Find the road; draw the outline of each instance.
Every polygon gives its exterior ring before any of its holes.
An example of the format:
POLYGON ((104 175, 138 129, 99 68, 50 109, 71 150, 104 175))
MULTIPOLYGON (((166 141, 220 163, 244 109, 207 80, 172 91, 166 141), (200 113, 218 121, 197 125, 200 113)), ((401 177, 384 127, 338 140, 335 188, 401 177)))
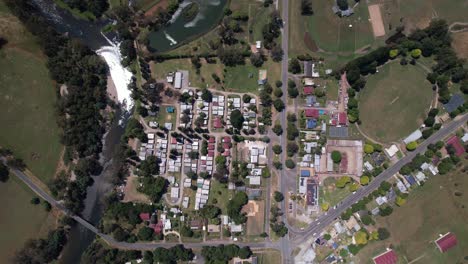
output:
MULTIPOLYGON (((283 94, 282 99, 287 106, 288 69, 289 35, 289 5, 288 0, 282 0, 281 15, 283 22, 281 46, 284 53, 281 64, 281 77, 283 94)), ((279 189, 284 194, 288 193, 291 180, 295 181, 295 173, 292 173, 286 169, 280 170, 280 184, 279 189)), ((287 143, 286 132, 287 123, 286 116, 287 109, 280 113, 280 123, 284 131, 280 139, 280 144, 283 150, 280 160, 283 165, 285 160, 286 147, 287 143)), ((280 249, 282 253, 283 264, 294 263, 291 259, 291 251, 289 235, 280 239, 280 249)), ((287 221, 286 212, 281 217, 282 223, 283 221, 289 229, 287 221)), ((283 213, 287 211, 285 202, 282 202, 280 207, 283 213)))
POLYGON ((293 241, 293 245, 299 245, 319 234, 346 210, 366 196, 367 196, 379 187, 382 182, 389 179, 401 169, 406 164, 412 161, 413 158, 418 154, 424 152, 429 144, 438 142, 446 137, 468 121, 468 114, 466 114, 456 119, 456 120, 444 125, 445 126, 422 143, 420 145, 415 151, 411 152, 379 175, 366 186, 359 189, 356 193, 349 196, 340 203, 335 209, 331 209, 327 214, 320 217, 307 228, 304 230, 289 230, 290 233, 297 235, 293 241))
MULTIPOLYGON (((446 137, 468 121, 468 114, 464 114, 453 121, 447 124, 425 141, 414 151, 410 153, 378 176, 367 186, 360 189, 354 194, 349 196, 334 209, 331 209, 327 214, 320 217, 305 230, 296 230, 292 228, 288 232, 296 238, 291 240, 287 237, 283 238, 277 243, 268 242, 256 243, 246 243, 236 242, 241 246, 248 246, 253 249, 264 248, 272 248, 282 251, 283 263, 292 263, 291 259, 291 247, 290 242, 294 246, 300 245, 321 232, 346 210, 354 204, 378 188, 382 182, 387 180, 400 170, 400 168, 411 161, 416 154, 424 152, 429 144, 438 142, 446 137)), ((60 203, 42 189, 21 171, 11 168, 11 172, 15 175, 39 196, 48 201, 51 205, 60 210, 94 233, 99 236, 111 246, 117 248, 131 250, 153 250, 159 247, 172 247, 178 243, 155 242, 151 243, 135 243, 119 242, 115 240, 110 236, 102 233, 94 226, 78 215, 74 215, 60 203)), ((202 243, 184 243, 185 247, 195 248, 199 248, 203 246, 214 246, 226 243, 228 241, 211 241, 202 243)), ((1 161, 6 164, 5 158, 0 157, 1 161)))

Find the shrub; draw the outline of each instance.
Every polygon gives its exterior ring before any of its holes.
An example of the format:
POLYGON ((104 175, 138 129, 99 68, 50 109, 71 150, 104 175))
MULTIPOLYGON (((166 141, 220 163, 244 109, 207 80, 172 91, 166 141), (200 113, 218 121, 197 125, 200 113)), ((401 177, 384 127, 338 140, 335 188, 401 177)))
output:
POLYGON ((334 163, 340 163, 342 158, 341 154, 340 152, 335 150, 335 152, 334 150, 331 154, 331 157, 334 163))
POLYGON ((409 151, 414 151, 417 147, 418 145, 416 141, 413 141, 411 142, 406 145, 406 149, 409 151))
POLYGON ((364 152, 367 154, 370 154, 374 152, 374 146, 370 144, 365 144, 364 148, 364 152))

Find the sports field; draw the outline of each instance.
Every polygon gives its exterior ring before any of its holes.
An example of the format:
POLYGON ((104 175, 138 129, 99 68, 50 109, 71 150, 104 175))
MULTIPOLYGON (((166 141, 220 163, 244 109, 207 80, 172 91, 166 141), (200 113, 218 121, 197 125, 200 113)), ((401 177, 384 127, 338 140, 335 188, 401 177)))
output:
POLYGON ((378 73, 369 76, 366 86, 359 95, 359 104, 360 118, 363 122, 360 126, 364 133, 376 140, 387 143, 398 140, 408 135, 416 129, 423 121, 431 103, 432 97, 432 88, 429 82, 425 78, 425 72, 421 67, 412 65, 402 66, 396 61, 387 64, 380 68, 378 73))
POLYGON ((294 55, 315 51, 338 52, 346 54, 351 54, 365 46, 373 44, 375 40, 369 19, 369 14, 368 7, 365 1, 361 1, 354 10, 355 12, 351 17, 339 17, 332 12, 333 1, 313 1, 313 6, 314 14, 310 16, 301 16, 300 11, 300 5, 301 1, 290 1, 290 38, 289 42, 290 52, 294 55))
MULTIPOLYGON (((468 215, 468 196, 466 192, 468 188, 468 177, 459 168, 457 171, 449 175, 431 177, 425 185, 411 192, 406 204, 402 208, 395 207, 392 215, 377 219, 378 224, 387 228, 391 234, 390 238, 383 241, 373 242, 368 245, 358 254, 356 263, 372 263, 371 258, 379 253, 383 252, 388 245, 392 244, 400 258, 400 263, 408 263, 419 258, 415 263, 435 264, 442 263, 466 263, 465 257, 468 256, 468 227, 467 223, 468 215), (433 242, 439 235, 452 231, 457 237, 458 245, 444 254, 440 253, 433 242), (461 196, 454 195, 457 192, 462 192, 461 196)), ((464 167, 468 165, 465 160, 464 167)))

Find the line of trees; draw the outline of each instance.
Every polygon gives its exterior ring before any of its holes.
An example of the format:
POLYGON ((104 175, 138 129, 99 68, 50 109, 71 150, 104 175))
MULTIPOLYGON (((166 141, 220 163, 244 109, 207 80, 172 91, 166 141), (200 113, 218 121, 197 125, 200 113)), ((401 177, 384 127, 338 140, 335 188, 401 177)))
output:
POLYGON ((90 12, 96 16, 96 17, 100 17, 102 16, 104 12, 106 12, 109 7, 109 4, 107 0, 64 0, 62 1, 70 7, 70 8, 77 9, 81 12, 90 12))
POLYGON ((252 250, 248 247, 240 247, 234 244, 228 244, 230 245, 208 246, 203 246, 201 254, 205 260, 207 264, 214 263, 226 263, 233 259, 234 257, 238 257, 242 259, 249 259, 252 254, 252 250))

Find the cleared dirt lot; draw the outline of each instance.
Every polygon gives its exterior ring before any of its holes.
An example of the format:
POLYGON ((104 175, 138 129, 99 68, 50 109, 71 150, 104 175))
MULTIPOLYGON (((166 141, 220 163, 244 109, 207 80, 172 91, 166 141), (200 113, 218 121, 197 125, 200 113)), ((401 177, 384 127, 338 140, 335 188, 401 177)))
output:
POLYGON ((261 234, 264 230, 264 202, 262 201, 250 201, 243 207, 242 212, 246 213, 248 218, 247 223, 247 235, 256 235, 261 234))
POLYGON ((362 147, 363 149, 362 141, 354 140, 328 140, 326 148, 327 154, 332 152, 336 150, 342 153, 342 159, 338 173, 348 175, 353 175, 358 176, 362 175, 362 166, 363 162, 362 157, 362 147))
POLYGON ((385 30, 381 13, 380 9, 380 5, 369 5, 368 8, 372 27, 375 38, 376 37, 384 36, 385 34, 385 30))

